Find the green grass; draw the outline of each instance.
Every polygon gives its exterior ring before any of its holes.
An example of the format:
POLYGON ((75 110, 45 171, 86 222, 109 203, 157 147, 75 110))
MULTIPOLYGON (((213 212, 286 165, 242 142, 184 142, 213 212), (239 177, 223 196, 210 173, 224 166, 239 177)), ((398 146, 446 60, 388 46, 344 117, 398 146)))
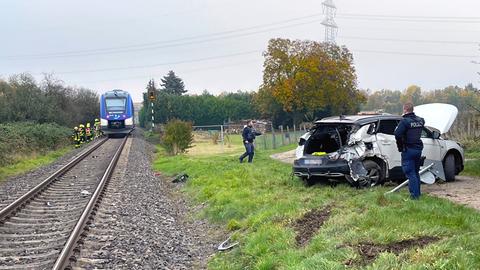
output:
POLYGON ((465 159, 468 159, 465 163, 464 172, 463 170, 462 175, 473 176, 480 177, 480 151, 474 150, 470 150, 465 153, 465 159))
MULTIPOLYGON (((441 240, 422 249, 412 249, 397 256, 387 253, 382 254, 372 264, 363 266, 358 264, 352 268, 377 269, 480 269, 480 214, 475 210, 434 197, 424 196, 418 201, 410 201, 405 191, 387 196, 382 195, 389 189, 385 187, 362 190, 354 189, 344 184, 334 187, 319 185, 307 188, 298 179, 291 177, 291 166, 268 158, 275 151, 257 151, 253 164, 238 164, 238 153, 203 156, 185 156, 165 157, 160 148, 158 157, 154 164, 154 169, 172 175, 182 172, 188 173, 190 178, 184 189, 186 195, 193 198, 195 204, 205 204, 204 210, 199 215, 219 224, 232 233, 240 245, 228 252, 218 253, 209 263, 209 269, 353 269, 344 265, 349 260, 358 261, 359 253, 348 245, 365 241, 377 243, 387 243, 422 236, 438 236, 441 240), (310 209, 327 207, 332 205, 332 215, 305 247, 298 247, 295 240, 295 232, 290 225, 310 209)), ((278 148, 275 152, 290 151, 291 147, 278 148)))
POLYGON ((465 164, 464 171, 463 169, 462 175, 473 176, 480 177, 480 160, 472 160, 470 161, 466 161, 465 164))
POLYGON ((44 155, 42 155, 31 157, 26 157, 19 160, 14 164, 0 167, 0 181, 4 180, 5 178, 23 173, 39 167, 45 165, 49 164, 53 162, 68 152, 73 148, 69 146, 58 150, 49 152, 44 155))

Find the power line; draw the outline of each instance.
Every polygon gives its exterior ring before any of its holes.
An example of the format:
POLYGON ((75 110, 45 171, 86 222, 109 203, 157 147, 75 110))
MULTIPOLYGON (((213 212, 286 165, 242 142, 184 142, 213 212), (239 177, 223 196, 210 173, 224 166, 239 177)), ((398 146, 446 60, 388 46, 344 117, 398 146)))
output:
MULTIPOLYGON (((147 68, 162 66, 200 62, 219 59, 232 57, 245 55, 259 53, 263 51, 257 50, 253 51, 249 51, 229 54, 209 57, 178 61, 161 63, 146 65, 130 66, 124 67, 104 68, 100 69, 78 70, 72 71, 56 72, 56 74, 66 74, 89 73, 122 70, 140 69, 147 68)), ((444 54, 438 54, 415 52, 405 52, 391 51, 369 50, 361 50, 351 50, 354 52, 375 53, 380 54, 403 55, 420 56, 440 57, 459 58, 478 58, 478 55, 466 55, 444 54)), ((33 75, 40 75, 37 73, 33 75)))
MULTIPOLYGON (((183 70, 179 70, 177 73, 185 74, 197 72, 197 71, 214 70, 227 68, 234 67, 242 65, 254 63, 258 62, 258 59, 254 60, 238 62, 224 65, 219 65, 206 67, 191 69, 183 70)), ((98 80, 92 81, 85 81, 81 83, 96 83, 101 82, 122 81, 136 79, 158 77, 163 76, 161 75, 140 75, 138 76, 122 77, 122 78, 98 80)))
POLYGON ((401 42, 405 42, 426 43, 430 43, 451 44, 464 44, 473 45, 478 44, 478 42, 472 41, 458 41, 438 40, 423 40, 403 39, 383 38, 364 37, 358 36, 339 36, 340 38, 347 39, 363 40, 380 41, 386 41, 401 42))
POLYGON ((357 20, 378 21, 384 21, 405 22, 413 22, 432 23, 432 22, 439 23, 463 23, 476 24, 480 24, 480 20, 456 20, 434 19, 407 19, 399 18, 377 17, 365 17, 347 16, 337 15, 337 17, 341 19, 352 20, 357 20))
POLYGON ((112 47, 92 49, 67 51, 62 52, 39 54, 16 55, 6 56, 1 56, 1 58, 11 58, 34 57, 47 57, 64 56, 72 54, 92 53, 127 49, 160 45, 178 42, 182 41, 198 39, 216 36, 223 35, 251 30, 268 27, 311 18, 317 17, 321 17, 322 13, 313 14, 289 19, 275 22, 248 27, 218 32, 175 39, 146 43, 137 44, 125 46, 112 47))
MULTIPOLYGON (((317 23, 321 21, 319 18, 318 20, 314 20, 283 26, 275 27, 257 31, 244 33, 214 38, 184 42, 182 43, 175 43, 148 47, 127 49, 111 51, 107 51, 86 53, 59 55, 33 57, 29 59, 43 59, 62 58, 75 57, 86 56, 103 55, 124 53, 133 52, 154 50, 167 48, 174 47, 190 45, 195 45, 212 41, 223 40, 253 35, 272 31, 276 30, 296 27, 310 24, 317 23)), ((11 59, 14 60, 25 60, 22 58, 17 59, 11 59)))
POLYGON ((391 15, 373 14, 369 14, 347 13, 338 13, 339 16, 361 17, 372 17, 389 18, 393 18, 414 19, 434 19, 455 20, 480 20, 480 17, 476 16, 475 17, 453 16, 423 16, 401 15, 391 15))
MULTIPOLYGON (((164 66, 189 63, 200 62, 219 59, 245 55, 259 53, 263 51, 255 50, 253 51, 248 51, 242 52, 223 55, 187 60, 173 62, 169 62, 153 64, 145 65, 129 66, 123 67, 105 68, 97 69, 79 70, 59 72, 54 72, 57 74, 70 74, 85 73, 89 73, 109 71, 123 70, 138 69, 149 68, 153 67, 164 66)), ((33 75, 40 75, 37 73, 33 75)))
MULTIPOLYGON (((97 55, 104 53, 118 53, 127 52, 131 49, 143 50, 157 48, 157 45, 165 45, 161 47, 168 47, 179 46, 176 44, 169 44, 183 41, 199 39, 218 36, 262 28, 268 27, 316 17, 321 17, 323 13, 317 13, 308 15, 275 22, 230 30, 207 34, 185 37, 176 39, 122 46, 101 48, 82 50, 75 50, 52 53, 0 56, 0 58, 8 59, 23 58, 33 58, 37 59, 80 56, 97 55), (155 46, 153 48, 148 46, 155 46)), ((359 14, 347 13, 343 13, 338 16, 347 19, 386 20, 407 19, 419 19, 423 20, 427 19, 442 19, 441 22, 456 22, 454 21, 443 21, 445 20, 454 19, 458 20, 459 19, 480 20, 480 17, 447 17, 437 16, 433 17, 423 16, 409 16, 387 15, 359 14)), ((250 33, 251 34, 261 33, 274 30, 302 25, 317 22, 316 20, 305 23, 296 24, 250 33)), ((480 23, 480 21, 462 21, 462 23, 480 23)), ((194 42, 186 42, 179 45, 187 44, 191 44, 194 42)), ((220 38, 211 40, 220 40, 220 38)), ((199 42, 208 42, 209 40, 199 42)), ((231 38, 234 36, 230 36, 227 38, 231 38)))
POLYGON ((476 55, 466 55, 446 54, 437 54, 427 53, 407 52, 390 51, 370 50, 365 50, 359 49, 361 50, 351 50, 354 52, 358 52, 373 53, 382 54, 401 55, 422 56, 440 57, 459 58, 477 58, 480 56, 476 55))

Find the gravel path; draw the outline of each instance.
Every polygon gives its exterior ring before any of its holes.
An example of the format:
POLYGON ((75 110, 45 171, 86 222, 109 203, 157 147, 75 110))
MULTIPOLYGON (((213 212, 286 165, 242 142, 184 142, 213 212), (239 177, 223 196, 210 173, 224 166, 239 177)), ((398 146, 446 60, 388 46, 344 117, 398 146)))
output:
POLYGON ((436 183, 432 185, 422 185, 422 191, 438 197, 445 198, 449 200, 454 202, 472 207, 480 211, 480 179, 471 177, 463 176, 457 176, 455 182, 442 182, 436 183))
POLYGON ((178 187, 173 186, 167 178, 160 179, 151 169, 152 146, 143 140, 141 136, 135 134, 124 151, 100 207, 89 233, 83 240, 84 244, 73 269, 92 269, 97 268, 120 269, 204 269, 209 256, 215 252, 215 248, 224 236, 204 221, 196 221, 190 216, 192 212, 177 191, 178 187))

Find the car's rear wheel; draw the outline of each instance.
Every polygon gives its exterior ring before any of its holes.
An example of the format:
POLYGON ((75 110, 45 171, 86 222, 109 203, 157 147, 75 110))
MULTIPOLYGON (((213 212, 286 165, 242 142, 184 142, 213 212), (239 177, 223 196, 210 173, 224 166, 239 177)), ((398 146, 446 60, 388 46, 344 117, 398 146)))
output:
POLYGON ((383 184, 385 180, 385 176, 383 171, 380 165, 376 162, 372 160, 364 160, 363 162, 364 168, 365 168, 367 172, 367 176, 363 179, 359 179, 359 185, 362 187, 372 187, 378 185, 383 184))
POLYGON ((444 167, 445 179, 448 183, 449 182, 455 181, 455 169, 456 171, 455 164, 455 158, 453 154, 449 154, 445 157, 444 162, 444 167))

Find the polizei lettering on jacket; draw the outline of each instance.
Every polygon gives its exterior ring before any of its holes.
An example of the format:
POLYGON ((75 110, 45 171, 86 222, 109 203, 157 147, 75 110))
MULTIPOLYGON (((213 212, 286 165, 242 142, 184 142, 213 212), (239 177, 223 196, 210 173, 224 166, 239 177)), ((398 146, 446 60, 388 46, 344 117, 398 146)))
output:
POLYGON ((423 127, 423 124, 419 122, 411 122, 410 125, 411 128, 416 128, 423 127))

